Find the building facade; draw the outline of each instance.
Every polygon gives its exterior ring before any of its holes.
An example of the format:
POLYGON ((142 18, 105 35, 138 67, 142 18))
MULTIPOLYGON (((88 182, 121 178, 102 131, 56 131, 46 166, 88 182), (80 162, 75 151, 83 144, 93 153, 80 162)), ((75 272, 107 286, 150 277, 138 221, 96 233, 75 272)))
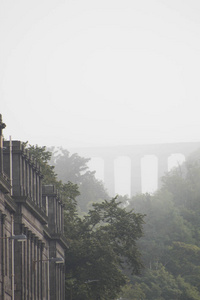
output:
POLYGON ((40 168, 38 164, 31 156, 20 141, 3 141, 2 131, 5 127, 0 114, 0 300, 64 300, 65 296, 64 290, 65 278, 65 269, 64 265, 65 251, 67 244, 64 237, 64 230, 63 215, 64 205, 53 185, 45 186, 42 185, 42 176, 40 168), (26 239, 20 241, 16 238, 21 236, 26 239))

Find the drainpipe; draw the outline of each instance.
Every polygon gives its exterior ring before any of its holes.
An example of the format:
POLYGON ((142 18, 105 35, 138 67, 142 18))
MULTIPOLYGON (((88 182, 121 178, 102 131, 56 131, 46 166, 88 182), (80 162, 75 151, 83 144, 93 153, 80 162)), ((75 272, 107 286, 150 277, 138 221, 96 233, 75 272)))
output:
MULTIPOLYGON (((11 257, 12 263, 11 277, 12 295, 12 300, 14 300, 14 239, 11 239, 11 251, 12 259, 11 257)), ((11 236, 14 236, 14 222, 13 215, 11 215, 11 236)))
MULTIPOLYGON (((2 239, 2 259, 1 257, 2 261, 2 300, 6 299, 5 298, 5 243, 4 245, 5 241, 6 240, 2 239)), ((5 221, 6 215, 4 214, 1 215, 2 229, 1 236, 4 237, 5 223, 5 221)))
POLYGON ((47 288, 48 286, 47 291, 48 293, 47 298, 49 300, 50 298, 50 274, 49 261, 47 261, 47 288))
POLYGON ((11 135, 10 138, 10 178, 11 192, 11 197, 13 194, 13 185, 12 170, 12 144, 11 135))
POLYGON ((3 174, 3 130, 6 126, 5 123, 2 122, 2 116, 0 113, 0 173, 3 174))

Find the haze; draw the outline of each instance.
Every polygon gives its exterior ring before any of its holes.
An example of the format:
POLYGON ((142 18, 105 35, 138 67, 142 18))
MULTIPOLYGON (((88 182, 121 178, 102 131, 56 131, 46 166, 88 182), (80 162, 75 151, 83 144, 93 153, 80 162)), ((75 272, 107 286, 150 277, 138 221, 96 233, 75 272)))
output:
POLYGON ((200 122, 198 104, 199 100, 200 40, 200 1, 169 0, 149 1, 75 0, 63 1, 59 0, 19 1, 0 1, 1 44, 0 59, 1 93, 1 112, 7 125, 4 136, 12 135, 13 139, 27 140, 32 144, 72 147, 128 144, 139 143, 156 143, 180 141, 198 141, 200 122))
POLYGON ((127 0, 67 0, 53 0, 11 1, 0 1, 0 94, 1 112, 8 128, 4 131, 5 138, 17 139, 42 146, 62 146, 66 148, 93 146, 110 146, 117 145, 199 141, 200 120, 199 116, 200 46, 200 2, 185 0, 145 0, 141 1, 127 0))

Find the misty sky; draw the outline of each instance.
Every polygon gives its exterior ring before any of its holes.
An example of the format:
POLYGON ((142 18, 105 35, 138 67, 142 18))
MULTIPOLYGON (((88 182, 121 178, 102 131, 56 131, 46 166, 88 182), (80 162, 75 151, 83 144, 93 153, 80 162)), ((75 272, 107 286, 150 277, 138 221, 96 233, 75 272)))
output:
POLYGON ((28 141, 32 144, 51 146, 76 147, 144 143, 156 143, 180 141, 199 141, 199 130, 200 126, 199 107, 200 92, 199 88, 200 76, 200 0, 194 0, 39 0, 0 0, 0 111, 7 126, 4 134, 7 139, 11 135, 13 139, 28 141))

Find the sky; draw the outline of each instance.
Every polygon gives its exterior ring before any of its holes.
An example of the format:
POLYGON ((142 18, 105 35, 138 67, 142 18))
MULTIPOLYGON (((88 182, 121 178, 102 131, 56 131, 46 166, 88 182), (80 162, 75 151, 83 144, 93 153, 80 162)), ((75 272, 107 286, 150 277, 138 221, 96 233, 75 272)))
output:
POLYGON ((86 147, 175 142, 199 141, 200 120, 199 116, 200 48, 200 0, 48 0, 0 0, 0 111, 7 126, 3 133, 6 139, 11 135, 13 140, 29 141, 30 144, 37 144, 41 146, 86 147))

